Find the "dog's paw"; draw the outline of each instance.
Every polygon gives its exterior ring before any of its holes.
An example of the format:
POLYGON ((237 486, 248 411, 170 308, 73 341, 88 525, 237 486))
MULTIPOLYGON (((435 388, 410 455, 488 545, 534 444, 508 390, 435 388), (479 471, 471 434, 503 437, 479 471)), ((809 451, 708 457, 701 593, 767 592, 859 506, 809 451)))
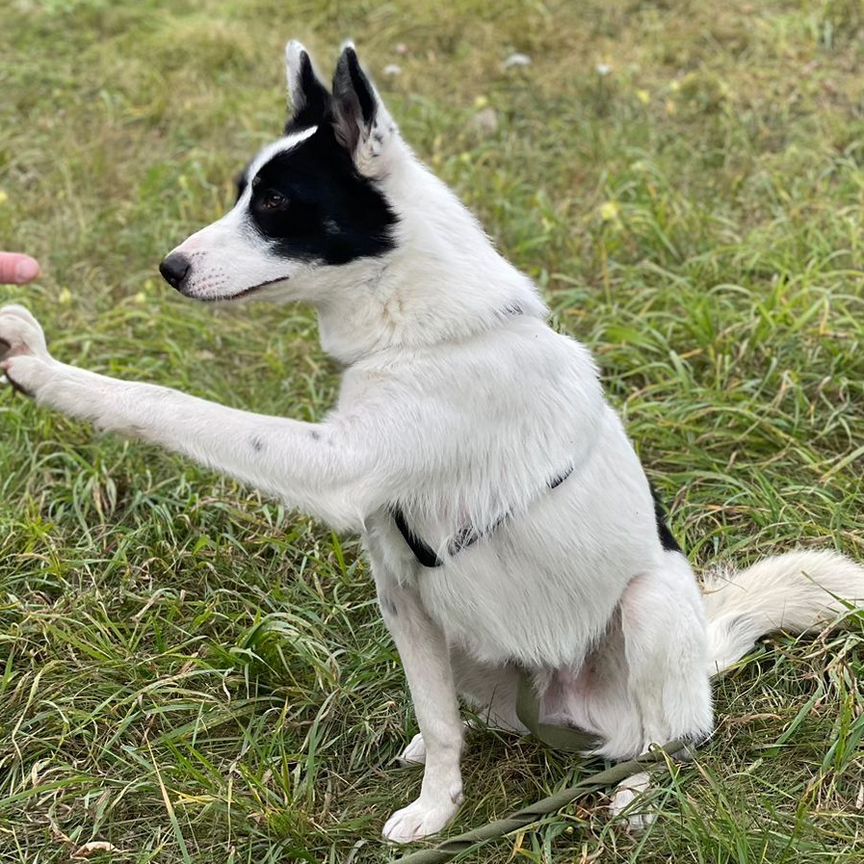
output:
POLYGON ((50 379, 52 366, 55 361, 50 357, 42 328, 32 314, 22 306, 10 305, 0 309, 0 368, 14 387, 27 395, 36 395, 43 385, 50 379))
POLYGON ((403 751, 398 758, 399 762, 407 766, 424 765, 426 761, 426 748, 422 733, 417 733, 403 751))
POLYGON ((49 356, 43 330, 33 315, 25 307, 13 304, 0 308, 0 360, 21 354, 31 354, 37 356, 49 356))
POLYGON ((393 813, 384 826, 382 833, 384 838, 394 843, 410 843, 437 833, 447 826, 455 815, 462 800, 461 790, 443 801, 429 802, 421 797, 406 807, 393 813))
POLYGON ((646 799, 645 793, 650 789, 650 775, 646 772, 640 772, 620 782, 612 796, 609 806, 611 817, 616 818, 623 815, 626 820, 628 830, 634 833, 639 833, 650 827, 656 819, 656 814, 651 801, 646 799))

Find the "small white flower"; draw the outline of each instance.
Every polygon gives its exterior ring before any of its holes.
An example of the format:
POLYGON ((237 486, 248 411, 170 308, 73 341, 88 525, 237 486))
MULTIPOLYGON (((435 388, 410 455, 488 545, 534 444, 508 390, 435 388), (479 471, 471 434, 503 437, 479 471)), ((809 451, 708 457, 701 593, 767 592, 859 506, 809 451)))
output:
POLYGON ((600 63, 595 67, 596 71, 599 76, 604 77, 608 76, 612 71, 611 65, 604 63, 600 63))
POLYGON ((506 58, 503 65, 505 70, 518 67, 526 67, 531 65, 532 63, 531 57, 522 53, 514 53, 506 58))
POLYGON ((394 77, 400 75, 402 72, 402 68, 397 64, 389 64, 383 68, 383 75, 390 77, 394 77))

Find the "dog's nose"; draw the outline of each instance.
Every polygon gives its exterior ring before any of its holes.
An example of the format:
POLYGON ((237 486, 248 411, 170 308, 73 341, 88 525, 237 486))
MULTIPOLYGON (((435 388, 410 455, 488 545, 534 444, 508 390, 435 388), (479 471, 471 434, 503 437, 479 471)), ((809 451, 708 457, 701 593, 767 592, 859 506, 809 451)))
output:
POLYGON ((180 290, 182 284, 190 269, 190 260, 181 253, 175 252, 170 254, 160 263, 159 268, 161 274, 166 281, 175 289, 180 290))

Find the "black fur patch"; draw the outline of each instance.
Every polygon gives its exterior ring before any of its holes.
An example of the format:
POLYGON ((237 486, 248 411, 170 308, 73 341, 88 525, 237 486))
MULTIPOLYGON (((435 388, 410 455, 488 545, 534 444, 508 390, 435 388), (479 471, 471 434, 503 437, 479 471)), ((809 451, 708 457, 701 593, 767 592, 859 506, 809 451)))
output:
MULTIPOLYGON (((346 48, 341 56, 336 69, 333 86, 334 96, 339 97, 335 94, 342 94, 342 98, 349 98, 352 103, 356 101, 356 107, 360 113, 359 121, 362 116, 362 121, 367 127, 371 127, 375 118, 376 110, 375 100, 368 80, 360 65, 356 52, 353 48, 346 48)), ((350 104, 347 109, 354 112, 355 106, 350 104)))
POLYGON ((294 133, 323 122, 330 108, 330 94, 314 73, 309 56, 304 52, 301 56, 299 86, 302 94, 299 104, 294 106, 295 110, 293 116, 289 118, 285 126, 285 134, 294 133))
POLYGON ((655 517, 659 539, 664 550, 682 552, 681 548, 668 526, 667 522, 665 509, 657 491, 653 484, 649 484, 654 503, 655 517))
POLYGON ((276 155, 260 169, 252 181, 252 194, 249 206, 251 222, 260 235, 271 243, 273 251, 286 259, 316 261, 332 265, 344 264, 362 257, 379 256, 395 248, 392 230, 398 219, 383 195, 372 182, 358 174, 349 155, 337 140, 330 124, 325 122, 308 138, 292 149, 276 155))

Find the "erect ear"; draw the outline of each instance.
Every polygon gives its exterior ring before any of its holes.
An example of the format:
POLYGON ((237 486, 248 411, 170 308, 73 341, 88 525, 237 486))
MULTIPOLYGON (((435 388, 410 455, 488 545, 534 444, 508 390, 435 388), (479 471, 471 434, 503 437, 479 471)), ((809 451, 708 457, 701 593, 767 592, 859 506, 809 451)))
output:
POLYGON ((333 82, 332 108, 334 129, 338 139, 358 161, 364 156, 373 157, 379 156, 387 140, 395 131, 395 125, 389 115, 374 86, 361 67, 353 44, 346 43, 337 64, 333 82))
POLYGON ((300 42, 292 39, 285 47, 286 76, 291 105, 291 112, 285 126, 285 133, 301 130, 321 123, 327 115, 331 100, 329 92, 315 74, 309 54, 300 42))

